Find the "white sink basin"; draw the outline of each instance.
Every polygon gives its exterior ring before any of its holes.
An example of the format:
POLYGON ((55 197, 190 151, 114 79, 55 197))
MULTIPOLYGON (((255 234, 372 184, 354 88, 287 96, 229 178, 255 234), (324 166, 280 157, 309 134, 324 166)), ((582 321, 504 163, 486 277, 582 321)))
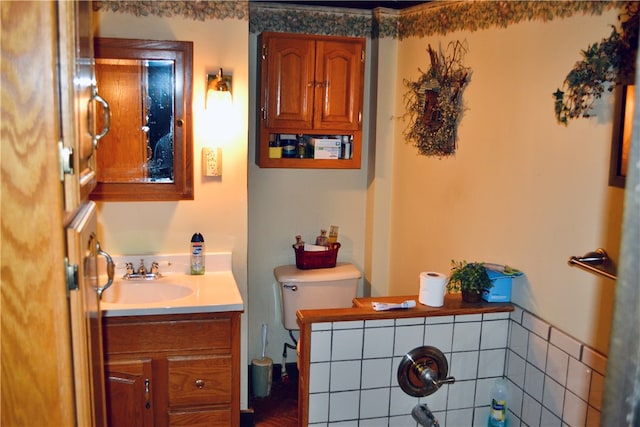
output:
POLYGON ((117 304, 142 304, 166 302, 175 300, 189 296, 195 291, 192 288, 178 284, 167 282, 163 282, 163 279, 149 281, 139 281, 117 280, 103 293, 101 301, 103 302, 117 304))
MULTIPOLYGON (((188 275, 190 262, 188 254, 171 255, 113 256, 116 267, 114 283, 103 292, 100 304, 102 315, 106 317, 183 314, 234 311, 244 311, 244 303, 237 284, 231 269, 231 252, 206 253, 206 271, 204 275, 188 275), (152 260, 158 262, 162 277, 155 280, 124 280, 126 262, 137 262, 145 257, 148 265, 152 260)), ((103 287, 107 280, 106 276, 101 276, 99 282, 103 287)), ((105 265, 102 270, 107 270, 105 265)))

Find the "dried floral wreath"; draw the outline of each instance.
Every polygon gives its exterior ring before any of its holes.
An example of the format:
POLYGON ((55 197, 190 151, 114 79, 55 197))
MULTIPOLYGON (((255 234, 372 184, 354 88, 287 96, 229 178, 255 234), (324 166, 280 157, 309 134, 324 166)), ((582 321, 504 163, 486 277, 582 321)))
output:
POLYGON ((410 115, 410 122, 406 129, 404 134, 408 141, 412 141, 421 155, 443 157, 455 154, 457 135, 457 128, 464 110, 462 94, 470 79, 471 69, 462 65, 462 59, 467 50, 465 46, 459 41, 450 42, 445 53, 440 48, 437 53, 429 44, 427 49, 430 58, 431 66, 426 73, 419 69, 421 76, 417 81, 403 81, 409 90, 405 95, 405 116, 410 115))
POLYGON ((557 121, 562 124, 567 125, 569 120, 581 117, 590 117, 595 101, 601 97, 605 90, 612 92, 616 84, 626 84, 634 81, 636 57, 638 48, 639 16, 640 3, 630 1, 625 3, 623 12, 619 16, 621 31, 614 27, 610 36, 589 46, 581 52, 582 60, 577 62, 565 78, 562 86, 563 90, 559 88, 553 94, 555 102, 555 113, 557 121))

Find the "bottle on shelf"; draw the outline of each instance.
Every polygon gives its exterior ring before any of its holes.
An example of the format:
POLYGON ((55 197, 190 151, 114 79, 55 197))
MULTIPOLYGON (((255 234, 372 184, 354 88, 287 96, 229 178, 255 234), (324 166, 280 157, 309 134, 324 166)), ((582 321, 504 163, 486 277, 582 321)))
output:
POLYGON ((295 237, 296 243, 295 241, 294 248, 296 249, 303 248, 305 244, 306 243, 302 240, 302 236, 300 235, 296 235, 295 237))
POLYGON ((336 243, 338 240, 339 227, 334 225, 331 225, 330 227, 328 241, 330 243, 336 243))
POLYGON ((329 241, 327 235, 327 230, 323 229, 321 229, 321 233, 316 239, 315 244, 319 246, 323 246, 328 247, 329 245, 329 241))
POLYGON ((295 157, 302 158, 306 158, 307 156, 307 144, 305 139, 303 135, 299 134, 297 140, 297 156, 295 157))
POLYGON ((344 159, 350 159, 352 156, 352 136, 347 135, 343 135, 341 138, 342 143, 341 150, 341 158, 344 159))
POLYGON ((280 138, 282 150, 282 158, 295 158, 297 151, 297 140, 295 135, 289 134, 280 134, 280 138))
POLYGON ((269 137, 269 157, 272 158, 281 158, 282 156, 282 148, 280 144, 280 141, 279 134, 270 134, 269 137))

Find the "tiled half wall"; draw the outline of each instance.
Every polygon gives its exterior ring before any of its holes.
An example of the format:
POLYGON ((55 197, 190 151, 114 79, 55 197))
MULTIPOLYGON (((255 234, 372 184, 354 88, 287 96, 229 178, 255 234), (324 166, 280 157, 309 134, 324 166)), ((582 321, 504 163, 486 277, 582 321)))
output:
POLYGON ((309 426, 395 426, 400 427, 417 426, 411 415, 412 408, 419 403, 427 403, 442 427, 486 427, 491 388, 496 378, 504 376, 509 380, 510 398, 508 404, 510 427, 599 426, 606 358, 540 319, 516 306, 514 312, 400 319, 312 323, 309 386, 309 426), (422 344, 437 347, 445 354, 449 363, 449 374, 457 379, 426 398, 411 397, 400 389, 397 379, 397 368, 403 355, 422 344))

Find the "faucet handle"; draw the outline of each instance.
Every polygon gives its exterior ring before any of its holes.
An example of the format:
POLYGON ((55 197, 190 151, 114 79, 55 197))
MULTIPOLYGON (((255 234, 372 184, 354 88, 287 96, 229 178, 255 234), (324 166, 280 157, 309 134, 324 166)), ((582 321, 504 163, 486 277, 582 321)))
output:
POLYGON ((159 274, 159 266, 158 262, 154 261, 151 265, 151 273, 156 275, 159 274))
POLYGON ((126 273, 129 275, 134 274, 133 264, 130 262, 126 262, 125 265, 126 273))
POLYGON ((437 380, 435 380, 435 382, 436 386, 439 387, 443 385, 444 384, 451 384, 455 383, 456 380, 455 377, 450 376, 443 379, 437 380))

